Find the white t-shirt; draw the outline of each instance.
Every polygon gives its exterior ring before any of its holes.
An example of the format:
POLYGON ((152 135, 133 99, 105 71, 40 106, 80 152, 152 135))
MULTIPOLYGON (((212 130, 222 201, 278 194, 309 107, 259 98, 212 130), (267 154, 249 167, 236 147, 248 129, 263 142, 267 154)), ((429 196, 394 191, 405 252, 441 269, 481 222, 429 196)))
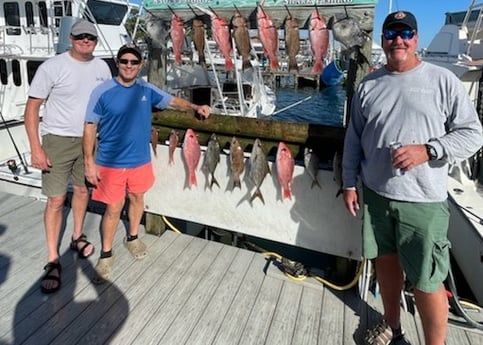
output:
POLYGON ((52 134, 63 136, 82 137, 87 104, 92 90, 98 85, 112 77, 110 70, 106 62, 98 58, 85 62, 74 59, 68 51, 49 59, 40 65, 33 79, 28 93, 29 97, 45 99, 45 110, 41 126, 41 135, 52 134))

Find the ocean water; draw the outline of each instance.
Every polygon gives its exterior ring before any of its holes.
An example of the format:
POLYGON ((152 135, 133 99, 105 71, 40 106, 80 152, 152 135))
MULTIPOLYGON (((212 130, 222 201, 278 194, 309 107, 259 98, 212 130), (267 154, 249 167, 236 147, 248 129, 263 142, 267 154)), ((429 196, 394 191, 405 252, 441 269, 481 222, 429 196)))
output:
POLYGON ((319 90, 310 87, 295 89, 292 87, 283 87, 275 90, 276 96, 276 106, 275 115, 271 116, 273 120, 298 122, 313 124, 318 124, 343 127, 343 118, 346 93, 343 85, 335 85, 337 86, 325 87, 319 90))

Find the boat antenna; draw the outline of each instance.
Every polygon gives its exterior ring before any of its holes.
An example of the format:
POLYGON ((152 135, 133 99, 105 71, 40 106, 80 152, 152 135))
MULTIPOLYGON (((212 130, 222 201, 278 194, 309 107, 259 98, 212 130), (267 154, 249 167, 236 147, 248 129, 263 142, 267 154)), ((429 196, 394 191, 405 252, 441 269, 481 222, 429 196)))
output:
POLYGON ((29 171, 26 164, 25 163, 21 154, 11 133, 8 125, 4 117, 2 112, 0 110, 0 115, 3 123, 6 129, 12 143, 16 152, 18 157, 19 157, 20 162, 24 168, 25 173, 29 175, 29 171))

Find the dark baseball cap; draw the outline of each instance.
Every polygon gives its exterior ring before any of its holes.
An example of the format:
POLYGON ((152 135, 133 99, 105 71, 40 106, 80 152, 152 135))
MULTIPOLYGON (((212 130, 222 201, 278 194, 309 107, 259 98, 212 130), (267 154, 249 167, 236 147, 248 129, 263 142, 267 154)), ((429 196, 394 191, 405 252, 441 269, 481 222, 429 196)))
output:
POLYGON ((384 21, 382 29, 383 31, 396 25, 405 26, 413 30, 417 31, 417 22, 415 16, 411 13, 407 11, 398 11, 392 13, 388 15, 384 21))
POLYGON ((136 46, 132 45, 123 45, 119 50, 117 54, 117 59, 119 59, 125 54, 130 53, 134 55, 139 59, 142 60, 142 54, 140 50, 136 46))

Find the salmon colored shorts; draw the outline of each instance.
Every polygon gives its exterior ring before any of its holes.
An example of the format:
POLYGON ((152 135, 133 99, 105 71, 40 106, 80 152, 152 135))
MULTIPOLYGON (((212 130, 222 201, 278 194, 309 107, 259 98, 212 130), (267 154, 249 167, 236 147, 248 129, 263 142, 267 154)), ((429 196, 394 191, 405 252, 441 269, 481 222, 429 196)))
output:
POLYGON ((126 193, 133 193, 137 194, 144 193, 151 188, 154 183, 154 176, 152 163, 150 162, 146 164, 135 168, 111 168, 102 166, 98 166, 98 170, 100 179, 93 190, 92 199, 98 201, 108 204, 113 204, 122 200, 126 197, 126 193))

